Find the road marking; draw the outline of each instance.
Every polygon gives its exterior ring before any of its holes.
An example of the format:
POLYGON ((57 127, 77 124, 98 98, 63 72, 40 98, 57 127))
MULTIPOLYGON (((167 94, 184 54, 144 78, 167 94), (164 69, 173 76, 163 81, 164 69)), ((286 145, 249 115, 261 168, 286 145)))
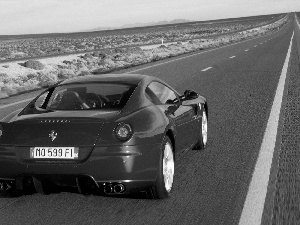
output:
POLYGON ((253 46, 256 47, 257 47, 257 45, 253 46))
POLYGON ((264 43, 259 43, 262 44, 264 43))
POLYGON ((249 51, 249 49, 247 49, 244 51, 249 51))
POLYGON ((269 179, 269 177, 272 161, 275 146, 278 124, 282 101, 285 82, 288 66, 291 51, 292 43, 294 32, 293 33, 285 61, 279 81, 267 125, 264 135, 259 154, 252 177, 243 209, 239 223, 239 225, 257 225, 261 224, 262 217, 269 179))
MULTIPOLYGON (((258 39, 259 38, 267 37, 268 36, 273 35, 279 32, 281 30, 277 30, 276 32, 268 34, 264 36, 261 36, 253 38, 239 42, 234 43, 229 45, 222 46, 217 48, 210 49, 206 51, 202 51, 198 53, 193 54, 186 56, 182 56, 178 58, 172 60, 166 61, 168 62, 157 63, 153 65, 144 67, 139 69, 133 70, 126 73, 131 73, 147 69, 158 66, 176 61, 187 58, 202 54, 220 49, 230 47, 234 45, 240 44, 246 42, 258 39)), ((2 106, 0 108, 1 109, 14 105, 20 104, 20 103, 32 100, 33 99, 27 99, 20 101, 2 106)))
POLYGON ((30 101, 35 98, 29 98, 31 99, 26 99, 16 102, 1 106, 0 105, 0 109, 2 109, 15 105, 30 101))
POLYGON ((230 56, 232 57, 228 57, 231 58, 235 58, 237 56, 230 56))
POLYGON ((234 43, 229 45, 222 46, 217 48, 210 49, 206 51, 204 51, 197 53, 186 56, 184 56, 174 59, 166 61, 167 62, 158 63, 138 69, 127 72, 127 73, 131 73, 147 69, 158 66, 162 65, 176 61, 187 58, 202 54, 213 51, 224 48, 231 47, 231 46, 239 44, 250 41, 265 37, 272 35, 274 35, 280 31, 282 30, 277 30, 276 32, 268 34, 264 36, 254 37, 256 38, 246 40, 239 42, 234 43))
POLYGON ((212 67, 208 67, 200 71, 204 71, 203 72, 208 70, 211 69, 212 69, 212 67))

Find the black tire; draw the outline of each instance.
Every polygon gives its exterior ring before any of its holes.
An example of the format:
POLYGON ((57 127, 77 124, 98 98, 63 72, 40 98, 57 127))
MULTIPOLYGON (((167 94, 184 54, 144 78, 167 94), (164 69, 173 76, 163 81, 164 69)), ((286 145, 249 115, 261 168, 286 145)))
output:
POLYGON ((193 149, 198 150, 205 149, 207 145, 207 127, 208 123, 206 110, 204 109, 203 111, 201 123, 201 128, 199 134, 198 142, 197 143, 194 147, 193 149), (205 123, 206 121, 206 140, 203 139, 205 139, 204 137, 204 133, 205 131, 203 129, 203 123, 205 123))
POLYGON ((174 169, 175 165, 174 164, 175 160, 173 148, 172 143, 169 137, 167 135, 164 139, 161 149, 161 156, 159 161, 158 170, 158 174, 156 179, 155 184, 149 191, 150 191, 150 196, 155 199, 164 199, 169 197, 172 189, 172 186, 174 178, 174 169), (165 155, 165 151, 170 152, 170 148, 172 153, 168 155, 173 162, 173 172, 171 185, 170 189, 167 189, 166 186, 170 186, 170 183, 166 185, 165 181, 164 172, 163 174, 164 164, 163 166, 165 155), (167 145, 168 150, 164 151, 167 145))

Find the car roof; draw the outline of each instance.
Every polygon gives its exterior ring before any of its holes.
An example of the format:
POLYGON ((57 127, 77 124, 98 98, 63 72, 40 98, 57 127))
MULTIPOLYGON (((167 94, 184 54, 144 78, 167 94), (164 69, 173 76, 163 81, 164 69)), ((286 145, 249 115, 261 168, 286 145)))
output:
POLYGON ((151 77, 146 75, 132 74, 102 74, 100 75, 90 75, 82 76, 74 78, 67 79, 60 83, 59 85, 71 84, 76 83, 84 83, 103 82, 111 82, 126 83, 131 84, 138 85, 139 82, 145 79, 149 78, 151 77))

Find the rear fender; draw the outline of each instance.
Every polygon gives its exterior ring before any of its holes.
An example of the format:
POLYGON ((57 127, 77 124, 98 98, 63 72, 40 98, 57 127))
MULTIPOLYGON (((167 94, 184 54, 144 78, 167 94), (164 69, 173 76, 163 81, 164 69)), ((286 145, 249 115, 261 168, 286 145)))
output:
POLYGON ((119 144, 128 145, 135 145, 156 144, 161 142, 169 124, 168 118, 155 106, 148 106, 150 107, 145 107, 131 113, 114 121, 109 122, 105 123, 100 133, 99 138, 98 145, 121 145, 119 144), (126 123, 132 125, 133 134, 131 138, 127 141, 121 141, 114 135, 114 130, 119 123, 126 123))

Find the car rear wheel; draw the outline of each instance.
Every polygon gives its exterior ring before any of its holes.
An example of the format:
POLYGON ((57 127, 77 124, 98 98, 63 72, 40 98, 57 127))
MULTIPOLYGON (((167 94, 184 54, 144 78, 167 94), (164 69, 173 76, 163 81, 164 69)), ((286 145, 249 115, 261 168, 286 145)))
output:
POLYGON ((208 122, 207 115, 205 110, 203 110, 203 112, 201 122, 201 128, 198 141, 194 149, 196 149, 200 150, 206 148, 208 137, 208 122))
POLYGON ((161 157, 159 162, 157 179, 155 184, 153 188, 151 188, 151 193, 153 198, 158 199, 163 199, 169 197, 172 188, 174 176, 175 163, 174 160, 174 154, 172 144, 169 138, 169 137, 166 136, 163 143, 161 151, 161 157))

